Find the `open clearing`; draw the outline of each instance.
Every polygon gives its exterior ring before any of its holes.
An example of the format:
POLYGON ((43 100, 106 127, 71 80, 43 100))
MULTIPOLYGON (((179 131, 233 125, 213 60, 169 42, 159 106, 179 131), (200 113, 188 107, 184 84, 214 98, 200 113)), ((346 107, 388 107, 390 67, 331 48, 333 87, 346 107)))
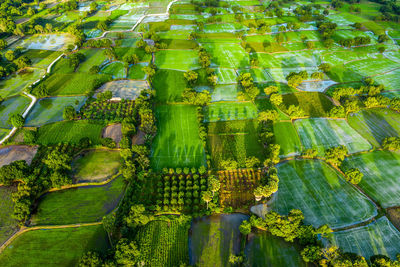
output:
POLYGON ((352 252, 363 256, 367 259, 374 255, 379 254, 389 256, 392 260, 396 259, 396 256, 400 250, 400 233, 390 222, 386 217, 382 217, 366 226, 355 228, 349 230, 341 231, 333 233, 333 237, 330 239, 331 243, 340 247, 345 252, 352 252))
POLYGON ((127 99, 132 100, 136 99, 137 96, 139 96, 141 91, 149 88, 148 83, 145 81, 120 80, 119 80, 117 81, 112 81, 107 83, 103 85, 98 89, 96 90, 95 97, 99 92, 110 91, 111 91, 114 99, 127 99))
POLYGON ((249 102, 235 102, 231 101, 229 102, 218 102, 212 103, 205 107, 205 121, 208 122, 224 121, 235 120, 253 119, 257 117, 258 112, 256 107, 253 103, 249 102))
POLYGON ((59 121, 63 120, 63 111, 66 106, 73 106, 77 112, 84 103, 87 97, 83 96, 77 96, 75 97, 52 97, 40 99, 35 105, 29 114, 25 121, 25 126, 30 127, 35 127, 40 126, 45 124, 59 121))
POLYGON ((20 160, 24 160, 29 164, 31 163, 36 153, 38 148, 37 146, 17 145, 9 145, 11 146, 7 146, 0 148, 0 167, 7 165, 15 161, 20 160))
POLYGON ((295 121, 294 124, 298 132, 301 141, 305 148, 306 149, 313 148, 317 150, 320 155, 323 155, 325 150, 332 147, 336 147, 342 145, 346 146, 349 152, 352 153, 363 151, 372 148, 371 145, 344 120, 319 118, 312 118, 308 119, 300 119, 295 121))
POLYGON ((240 248, 240 236, 239 227, 243 220, 249 219, 247 215, 239 214, 223 214, 203 217, 193 220, 190 233, 189 242, 189 246, 190 264, 198 266, 230 266, 228 262, 230 254, 238 255, 240 248))
POLYGON ((325 163, 321 161, 313 160, 293 160, 278 165, 279 188, 278 192, 274 195, 269 206, 280 214, 287 214, 292 209, 300 209, 304 214, 306 223, 312 224, 315 228, 327 223, 331 228, 338 228, 347 226, 367 220, 371 218, 377 214, 376 208, 371 201, 343 179, 341 175, 325 163))
POLYGON ((153 169, 160 170, 165 167, 198 167, 205 164, 205 157, 204 148, 199 136, 199 127, 196 114, 196 107, 189 105, 173 105, 169 106, 163 105, 156 108, 156 116, 158 123, 158 133, 153 143, 151 160, 153 169))
POLYGON ((367 194, 386 208, 388 207, 399 206, 400 200, 400 154, 387 151, 373 151, 373 152, 352 156, 346 159, 342 164, 344 169, 357 168, 365 175, 359 185, 367 194))
POLYGON ((100 182, 105 180, 115 174, 116 174, 121 164, 121 157, 119 151, 105 150, 92 150, 82 153, 77 159, 76 158, 72 164, 74 172, 74 177, 75 181, 79 183, 90 182, 100 182), (101 168, 98 167, 101 166, 101 168))
POLYGON ((53 192, 47 193, 40 198, 36 213, 32 217, 31 221, 33 225, 62 225, 78 223, 98 222, 107 214, 114 210, 123 194, 125 186, 125 184, 122 176, 119 176, 107 184, 98 186, 87 186, 61 190, 53 192))
POLYGON ((89 226, 58 229, 44 229, 28 231, 15 239, 0 255, 0 266, 76 266, 84 253, 94 250, 103 253, 110 247, 107 234, 102 225, 89 226))
POLYGON ((14 233, 18 230, 18 222, 12 217, 14 210, 14 203, 12 200, 12 193, 16 193, 16 187, 10 187, 0 186, 0 240, 0 244, 2 244, 14 233))
POLYGON ((275 237, 267 233, 258 233, 249 235, 249 240, 246 245, 245 252, 247 258, 247 262, 245 262, 244 266, 248 267, 252 266, 257 267, 265 267, 288 266, 307 266, 305 262, 301 258, 300 254, 292 243, 286 242, 281 238, 275 237))
POLYGON ((357 113, 353 113, 348 116, 349 125, 357 131, 366 139, 375 146, 379 146, 385 137, 398 136, 400 135, 400 114, 394 111, 387 109, 369 109, 367 110, 363 110, 357 113))

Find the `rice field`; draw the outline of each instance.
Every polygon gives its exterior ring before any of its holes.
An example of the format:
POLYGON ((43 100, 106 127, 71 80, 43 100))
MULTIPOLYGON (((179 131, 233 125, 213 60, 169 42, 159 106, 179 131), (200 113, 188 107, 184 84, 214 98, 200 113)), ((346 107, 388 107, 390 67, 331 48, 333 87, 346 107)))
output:
POLYGON ((218 78, 218 84, 233 84, 237 82, 237 75, 235 70, 234 69, 224 68, 216 68, 216 74, 218 78))
POLYGON ((216 85, 213 90, 211 96, 211 100, 212 102, 225 101, 233 101, 237 100, 237 94, 239 90, 237 89, 239 89, 237 84, 227 84, 223 85, 216 85))
POLYGON ((8 121, 9 117, 13 114, 18 113, 18 114, 22 114, 29 105, 31 101, 29 97, 23 96, 16 96, 5 99, 0 105, 0 127, 5 128, 12 128, 12 126, 8 121))
POLYGON ((141 91, 149 88, 148 82, 144 81, 122 80, 116 80, 118 81, 113 81, 106 83, 99 88, 94 95, 96 97, 99 92, 109 91, 113 92, 112 93, 113 98, 118 99, 128 99, 132 100, 136 99, 137 96, 139 96, 141 91))
POLYGON ((153 143, 151 158, 151 165, 153 169, 160 170, 165 167, 198 167, 205 164, 205 154, 203 145, 199 137, 199 126, 197 121, 196 110, 195 106, 185 105, 157 106, 156 113, 158 133, 153 143))
POLYGON ((391 72, 373 77, 374 80, 379 84, 381 84, 385 86, 385 90, 400 90, 400 69, 398 69, 391 72))
POLYGON ((73 44, 73 40, 72 36, 68 35, 58 34, 48 34, 44 35, 35 35, 24 38, 14 44, 12 44, 11 48, 22 47, 26 49, 51 50, 56 51, 62 51, 66 49, 68 45, 73 44))
POLYGON ((212 66, 216 66, 222 68, 232 68, 236 69, 239 68, 243 68, 249 66, 249 59, 248 55, 245 51, 239 44, 231 43, 204 43, 203 45, 205 48, 211 55, 212 66))
POLYGON ((302 145, 298 134, 292 122, 278 122, 273 124, 273 129, 276 143, 280 145, 281 150, 280 151, 280 155, 285 157, 297 155, 302 151, 302 145))
POLYGON ((378 214, 376 208, 370 200, 351 185, 345 181, 342 175, 323 162, 315 160, 292 160, 287 162, 277 165, 279 181, 279 190, 274 195, 268 206, 280 214, 287 214, 292 209, 300 209, 304 214, 306 224, 312 224, 315 228, 327 223, 332 228, 340 228, 367 220, 378 214))
POLYGON ((34 82, 38 80, 45 72, 44 70, 34 68, 36 69, 30 69, 27 71, 21 72, 18 74, 13 74, 8 77, 5 79, 0 81, 0 95, 3 99, 4 98, 16 95, 20 93, 26 89, 34 82))
POLYGON ((155 64, 158 68, 163 69, 168 69, 184 71, 195 69, 200 67, 198 60, 198 56, 196 51, 192 50, 159 50, 155 55, 155 64))
POLYGON ((156 91, 156 98, 158 102, 166 103, 171 102, 178 102, 182 101, 182 94, 184 90, 187 86, 186 81, 184 77, 184 72, 180 71, 172 70, 162 69, 157 71, 153 78, 152 86, 156 91))
POLYGON ((115 79, 119 79, 126 78, 126 69, 123 62, 113 62, 103 67, 101 71, 102 74, 106 74, 112 76, 114 80, 115 79))
POLYGON ((40 99, 29 113, 29 114, 25 121, 25 126, 30 127, 35 127, 54 122, 61 121, 63 120, 63 111, 66 106, 73 106, 77 112, 84 103, 87 97, 83 96, 77 96, 75 97, 52 97, 40 99))
POLYGON ((0 186, 0 200, 1 198, 0 205, 0 244, 3 244, 12 234, 18 230, 18 222, 12 216, 14 209, 14 203, 12 200, 12 193, 16 193, 17 189, 16 187, 11 187, 0 186))
POLYGON ((315 148, 318 152, 318 154, 323 155, 325 150, 332 147, 336 147, 342 145, 346 146, 350 154, 371 149, 373 147, 363 137, 348 124, 346 120, 319 118, 311 118, 309 119, 300 119, 295 121, 294 125, 300 137, 301 142, 306 149, 315 148))
POLYGON ((396 206, 398 206, 400 202, 400 179, 399 175, 400 169, 400 154, 398 153, 386 151, 375 151, 367 153, 353 156, 348 158, 342 163, 343 169, 347 170, 353 168, 357 168, 365 175, 359 185, 365 192, 382 206, 385 208, 396 206))
POLYGON ((104 254, 110 247, 107 234, 102 225, 95 225, 93 226, 76 227, 57 229, 46 229, 34 230, 24 233, 15 239, 0 255, 0 265, 3 266, 67 266, 77 266, 80 259, 84 253, 94 250, 104 254))
POLYGON ((61 190, 47 193, 39 199, 37 209, 30 220, 33 225, 61 225, 83 223, 88 223, 101 221, 103 217, 115 209, 123 194, 125 187, 125 183, 122 176, 118 176, 118 177, 104 185, 96 186, 87 186, 61 190))
POLYGON ((104 54, 104 50, 102 49, 83 49, 79 51, 84 54, 86 58, 86 60, 80 64, 77 70, 77 71, 82 72, 89 72, 90 68, 95 65, 99 66, 103 64, 107 59, 105 55, 104 54))
POLYGON ((389 257, 393 260, 395 260, 397 255, 400 250, 400 233, 390 222, 386 217, 382 217, 368 225, 347 230, 333 233, 332 238, 329 239, 330 243, 339 247, 345 252, 355 253, 361 255, 367 259, 374 255, 384 255, 389 257))
POLYGON ((373 76, 387 72, 395 69, 399 67, 399 63, 385 58, 368 58, 370 59, 365 59, 348 63, 348 64, 343 65, 347 68, 363 76, 373 76))
POLYGON ((208 122, 235 120, 253 119, 258 116, 258 112, 256 107, 253 103, 249 102, 235 102, 232 101, 228 102, 218 102, 212 103, 205 108, 205 121, 208 122))
POLYGON ((350 126, 356 130, 356 131, 373 145, 379 147, 384 138, 394 136, 399 136, 400 132, 400 114, 396 112, 389 109, 367 109, 359 112, 350 114, 347 119, 350 126))

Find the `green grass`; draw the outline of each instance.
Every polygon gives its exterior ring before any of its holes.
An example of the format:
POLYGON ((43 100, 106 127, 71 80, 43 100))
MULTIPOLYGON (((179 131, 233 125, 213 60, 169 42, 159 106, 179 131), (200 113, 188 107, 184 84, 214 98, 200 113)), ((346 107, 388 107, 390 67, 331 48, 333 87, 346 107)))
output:
POLYGON ((86 58, 84 62, 83 62, 79 65, 78 70, 80 72, 89 72, 89 69, 93 66, 97 65, 98 66, 102 64, 107 58, 104 54, 104 50, 102 49, 83 49, 79 51, 84 54, 86 58))
POLYGON ((345 252, 350 252, 361 255, 367 259, 374 255, 385 255, 389 257, 393 260, 395 260, 397 255, 400 250, 400 233, 391 223, 386 217, 382 217, 366 226, 351 229, 343 231, 335 232, 330 239, 331 243, 339 247, 345 252))
POLYGON ((99 144, 103 125, 97 124, 93 124, 86 121, 64 121, 62 122, 58 122, 45 125, 39 128, 38 133, 37 140, 36 143, 46 145, 51 144, 56 144, 62 142, 67 142, 77 144, 82 138, 87 137, 92 141, 92 144, 99 144))
POLYGON ((15 113, 22 114, 29 105, 31 101, 29 97, 23 96, 16 96, 5 99, 0 105, 0 127, 5 128, 12 128, 11 124, 7 122, 10 116, 15 113))
POLYGON ((400 132, 400 114, 394 111, 387 109, 367 109, 354 114, 355 113, 350 114, 347 118, 350 126, 352 127, 357 131, 366 139, 375 146, 379 146, 384 138, 394 136, 399 136, 400 132))
POLYGON ((0 128, 0 140, 2 140, 10 131, 10 129, 6 129, 0 128))
POLYGON ((205 121, 210 122, 236 120, 252 119, 257 117, 258 115, 256 106, 250 102, 237 102, 231 101, 233 102, 215 102, 208 105, 205 109, 205 121))
POLYGON ((281 238, 275 237, 270 234, 266 233, 258 233, 251 236, 250 239, 246 245, 245 252, 247 259, 247 265, 250 266, 261 267, 290 266, 307 266, 307 264, 302 260, 299 252, 293 244, 286 242, 281 238))
POLYGON ((185 71, 192 69, 200 68, 198 61, 198 56, 197 51, 193 50, 159 50, 155 55, 155 64, 158 68, 163 69, 169 69, 185 71))
POLYGON ((46 98, 40 99, 29 113, 28 117, 27 117, 25 122, 25 126, 31 127, 35 127, 54 122, 63 120, 63 111, 65 107, 69 105, 74 107, 77 111, 81 107, 86 99, 86 96, 77 96, 75 97, 56 97, 46 98), (78 101, 78 105, 76 105, 76 101, 78 101))
POLYGON ((345 65, 345 67, 363 76, 371 76, 384 73, 399 67, 399 63, 385 58, 383 56, 379 55, 380 56, 376 59, 370 59, 372 58, 357 61, 351 62, 345 65))
POLYGON ((158 133, 153 143, 151 161, 151 165, 153 169, 159 170, 165 167, 198 167, 205 164, 205 157, 204 148, 199 136, 199 127, 196 114, 196 107, 189 105, 175 105, 167 106, 165 105, 156 107, 156 115, 158 123, 157 127, 158 133))
POLYGON ((381 84, 385 86, 385 90, 399 90, 400 88, 400 69, 398 69, 391 72, 387 73, 386 74, 373 77, 374 80, 379 84, 381 84))
POLYGON ((299 136, 296 131, 294 125, 290 122, 278 122, 273 124, 273 129, 276 143, 280 145, 281 149, 280 151, 280 155, 285 156, 290 156, 299 154, 302 150, 302 146, 300 141, 299 136))
POLYGON ((10 187, 0 186, 0 200, 1 198, 0 205, 0 244, 6 241, 18 228, 17 220, 13 219, 12 215, 14 211, 14 204, 12 200, 12 193, 16 193, 16 187, 10 187))
POLYGON ((121 157, 119 151, 103 150, 94 150, 83 154, 83 155, 76 159, 72 164, 74 172, 74 179, 78 182, 98 182, 106 179, 110 177, 117 172, 121 164, 121 157), (98 167, 101 166, 101 168, 98 167))
POLYGON ((352 156, 346 159, 342 164, 344 171, 353 168, 357 168, 365 175, 359 185, 366 193, 381 205, 386 208, 389 207, 398 206, 400 199, 400 179, 399 175, 400 169, 400 154, 387 151, 374 151, 369 153, 352 156))
POLYGON ((141 80, 145 80, 146 75, 143 69, 144 66, 140 64, 135 64, 129 68, 127 77, 128 79, 141 80))
POLYGON ((293 160, 278 165, 279 189, 269 204, 269 207, 281 214, 287 214, 292 209, 300 209, 304 213, 305 219, 305 223, 318 227, 324 224, 328 224, 332 228, 338 228, 347 226, 370 219, 377 214, 376 208, 371 201, 351 185, 345 181, 341 175, 324 162, 315 160, 293 160))
POLYGON ((249 59, 248 55, 245 51, 239 44, 221 43, 204 43, 203 45, 206 49, 211 55, 211 61, 217 66, 223 68, 235 68, 235 69, 239 68, 248 67, 249 65, 249 59))
POLYGON ((263 151, 262 146, 258 141, 258 131, 257 133, 258 124, 256 120, 239 120, 241 121, 213 122, 208 124, 208 150, 210 153, 212 162, 215 168, 221 168, 220 164, 222 160, 233 159, 238 162, 239 167, 245 167, 245 162, 246 158, 254 156, 258 158, 262 161, 263 159, 263 151))
POLYGON ((188 243, 188 232, 190 225, 187 221, 180 222, 178 218, 171 221, 153 221, 142 227, 139 230, 136 237, 136 241, 141 252, 141 257, 146 266, 161 266, 159 267, 169 266, 173 267, 182 264, 186 264, 189 262, 188 243))
POLYGON ((153 78, 152 83, 153 88, 156 90, 156 98, 158 102, 166 103, 171 102, 178 102, 182 100, 181 96, 184 90, 187 86, 187 84, 182 71, 170 70, 157 70, 153 78))
POLYGON ((14 74, 10 76, 5 79, 0 81, 0 95, 3 99, 4 98, 16 95, 20 93, 30 86, 33 82, 37 81, 44 73, 44 70, 40 69, 29 69, 29 71, 27 72, 22 72, 19 74, 14 74))
POLYGON ((344 120, 319 118, 312 118, 308 119, 295 120, 294 124, 298 132, 301 141, 305 149, 313 148, 317 150, 319 155, 324 155, 324 150, 342 145, 346 146, 350 154, 353 153, 368 150, 373 147, 372 146, 344 120))
POLYGON ((190 233, 189 242, 190 264, 201 267, 204 266, 213 266, 217 267, 224 266, 234 266, 229 263, 229 258, 230 254, 238 255, 240 251, 240 237, 239 226, 243 220, 249 219, 247 215, 237 214, 229 214, 215 215, 207 217, 201 217, 193 221, 190 233))
POLYGON ((218 84, 236 84, 237 80, 237 75, 235 70, 234 69, 224 68, 217 68, 216 70, 216 74, 218 78, 218 84))
POLYGON ((84 253, 94 250, 104 254, 110 246, 107 234, 101 224, 94 226, 59 229, 51 229, 35 230, 27 232, 16 238, 0 255, 0 264, 3 266, 76 266, 84 253))
POLYGON ((39 199, 37 210, 33 215, 31 220, 33 225, 62 225, 80 223, 88 223, 101 221, 104 216, 114 210, 122 196, 125 187, 125 183, 122 176, 119 176, 107 184, 99 186, 88 186, 62 190, 48 193, 39 199))
POLYGON ((296 92, 298 93, 286 94, 283 95, 283 103, 287 108, 291 105, 295 105, 299 107, 304 110, 306 116, 317 117, 323 117, 327 116, 328 112, 333 108, 333 104, 323 93, 315 92, 296 92))
POLYGON ((116 79, 126 78, 126 70, 124 66, 124 63, 120 62, 112 62, 104 67, 101 71, 101 73, 109 75, 116 79))

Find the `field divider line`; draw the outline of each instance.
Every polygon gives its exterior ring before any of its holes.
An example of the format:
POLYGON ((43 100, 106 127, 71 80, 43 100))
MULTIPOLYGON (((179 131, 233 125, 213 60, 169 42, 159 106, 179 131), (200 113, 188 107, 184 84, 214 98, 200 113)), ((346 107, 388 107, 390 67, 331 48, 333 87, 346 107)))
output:
POLYGON ((0 255, 4 250, 5 248, 9 245, 18 237, 24 233, 30 231, 45 229, 56 229, 75 228, 79 227, 92 226, 99 225, 103 224, 101 220, 100 222, 86 223, 82 223, 63 225, 47 225, 28 227, 21 227, 20 230, 13 235, 3 243, 0 247, 0 255))

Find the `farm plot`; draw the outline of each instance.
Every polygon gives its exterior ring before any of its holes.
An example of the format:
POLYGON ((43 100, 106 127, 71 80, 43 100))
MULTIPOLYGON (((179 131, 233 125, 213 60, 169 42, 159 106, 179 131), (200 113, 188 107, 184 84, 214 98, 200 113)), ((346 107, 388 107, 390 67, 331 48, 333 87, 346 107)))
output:
POLYGON ((74 41, 72 37, 68 35, 54 34, 48 34, 44 35, 34 35, 23 39, 11 45, 11 48, 15 49, 17 47, 22 47, 26 49, 50 50, 59 51, 65 50, 69 45, 73 45, 74 41))
POLYGON ((122 196, 124 191, 125 185, 123 177, 119 176, 107 184, 98 186, 87 186, 68 189, 47 193, 40 198, 36 212, 32 217, 31 221, 33 225, 62 225, 80 223, 98 222, 107 214, 114 210, 122 196))
POLYGON ((145 13, 147 9, 148 8, 141 7, 139 8, 134 8, 129 11, 130 12, 121 16, 112 23, 109 28, 112 31, 123 30, 127 30, 132 28, 137 22, 145 13))
POLYGON ((154 169, 159 170, 165 167, 198 167, 205 164, 205 157, 204 148, 199 136, 199 126, 197 121, 196 110, 195 106, 185 105, 175 105, 165 106, 158 106, 156 110, 156 115, 158 123, 158 133, 153 144, 151 160, 151 164, 154 169))
POLYGON ((0 105, 0 127, 7 128, 12 128, 12 126, 8 121, 9 117, 13 114, 18 113, 18 114, 22 114, 27 107, 29 106, 30 102, 30 98, 23 96, 15 96, 7 99, 3 101, 0 105))
POLYGON ((43 50, 31 49, 32 50, 27 50, 23 55, 28 57, 32 62, 32 66, 36 68, 47 68, 48 65, 53 62, 56 58, 60 56, 62 52, 60 51, 43 50))
POLYGON ((368 195, 380 203, 384 208, 398 206, 400 202, 400 179, 399 175, 400 169, 400 154, 387 151, 374 151, 369 153, 352 156, 346 159, 342 164, 343 168, 346 170, 353 168, 357 168, 365 175, 359 185, 368 195))
POLYGON ((392 260, 396 260, 396 255, 400 250, 400 233, 390 222, 386 217, 382 217, 366 226, 351 229, 343 231, 336 232, 335 231, 330 239, 330 243, 339 247, 345 252, 355 253, 368 259, 372 256, 377 254, 389 256, 392 260))
POLYGON ((105 66, 101 69, 101 73, 109 75, 113 77, 113 79, 119 79, 126 78, 126 68, 124 67, 124 63, 120 62, 113 62, 105 66))
POLYGON ((335 82, 330 80, 327 80, 323 81, 307 81, 300 84, 297 88, 300 90, 308 92, 323 92, 328 88, 333 85, 337 83, 335 82))
POLYGON ((12 193, 15 193, 17 191, 16 187, 10 187, 0 186, 0 240, 0 244, 3 244, 13 233, 17 231, 18 227, 18 221, 13 218, 12 215, 14 211, 14 204, 12 200, 12 193))
POLYGON ((136 99, 137 96, 139 96, 141 91, 149 88, 148 83, 145 81, 120 80, 119 80, 115 81, 109 82, 101 86, 100 88, 96 90, 96 92, 94 96, 96 97, 98 93, 106 91, 111 91, 114 99, 127 99, 132 100, 136 99))
POLYGON ((249 64, 249 59, 248 55, 245 51, 239 44, 231 43, 204 43, 203 45, 206 50, 211 54, 212 65, 222 68, 233 68, 235 69, 248 67, 250 63, 249 64))
POLYGON ((327 223, 331 228, 338 228, 347 226, 367 220, 371 218, 377 214, 376 208, 371 201, 343 179, 341 175, 325 163, 321 161, 311 160, 293 160, 278 165, 279 189, 269 204, 271 208, 281 214, 287 214, 292 209, 300 209, 304 214, 306 223, 312 224, 315 228, 327 223))
POLYGON ((84 103, 87 97, 83 96, 77 96, 75 97, 52 97, 40 99, 33 108, 30 112, 25 122, 25 126, 30 127, 35 127, 54 122, 61 121, 63 120, 63 111, 66 106, 73 106, 77 112, 84 103))
POLYGON ((209 123, 208 128, 209 129, 208 136, 208 149, 211 154, 211 158, 215 168, 222 168, 221 164, 223 160, 233 159, 238 163, 238 167, 243 168, 245 167, 245 162, 246 158, 254 156, 258 158, 262 161, 263 159, 263 151, 262 147, 258 141, 257 129, 258 125, 256 120, 242 120, 238 121, 216 122, 209 123))
POLYGON ((45 125, 39 128, 37 135, 36 143, 45 145, 52 144, 57 144, 61 142, 68 142, 72 143, 77 144, 82 138, 87 137, 91 140, 92 144, 99 144, 103 125, 90 123, 86 121, 80 120, 82 121, 71 121, 57 122, 45 125))
POLYGON ((135 64, 129 68, 127 78, 137 80, 145 80, 147 76, 145 72, 143 70, 144 64, 135 64))
POLYGON ((381 75, 373 77, 373 78, 376 82, 385 86, 385 90, 400 90, 400 69, 398 69, 391 72, 381 75))
POLYGON ((76 159, 72 162, 72 167, 74 174, 74 178, 77 183, 94 182, 100 182, 105 180, 116 174, 121 164, 121 157, 119 151, 105 150, 92 150, 86 152, 82 154, 76 159), (98 167, 101 166, 101 168, 98 167))
POLYGON ((214 33, 229 32, 233 32, 245 30, 248 28, 239 23, 225 23, 223 24, 206 24, 204 27, 204 32, 207 33, 214 33))
POLYGON ((344 120, 320 118, 311 118, 309 119, 304 119, 296 120, 294 124, 300 137, 302 143, 306 149, 313 148, 317 150, 319 155, 324 155, 324 150, 342 145, 346 146, 349 152, 352 153, 363 151, 372 148, 372 146, 344 120))
POLYGON ((274 54, 256 53, 256 55, 260 63, 259 66, 263 68, 281 68, 283 69, 287 68, 294 69, 290 71, 300 71, 306 68, 312 68, 316 69, 321 63, 321 59, 319 54, 308 51, 301 51, 299 52, 294 52, 274 54))
POLYGON ((9 145, 11 146, 6 146, 1 148, 0 151, 0 167, 5 166, 3 165, 8 165, 13 162, 19 160, 25 160, 29 166, 37 151, 38 147, 36 146, 14 145, 9 145))
POLYGON ((273 129, 276 143, 280 145, 281 150, 280 151, 280 156, 288 157, 300 154, 302 150, 302 146, 300 141, 299 136, 295 129, 295 128, 291 122, 278 122, 273 124, 273 129))
POLYGON ((239 71, 239 74, 248 72, 248 74, 249 72, 256 83, 261 83, 272 82, 273 80, 269 71, 257 68, 253 68, 248 70, 243 70, 239 71))
POLYGON ((89 72, 90 68, 95 65, 99 66, 103 64, 107 59, 105 55, 104 54, 104 50, 100 49, 83 49, 79 51, 84 54, 86 58, 86 60, 79 65, 78 70, 80 72, 89 72))
POLYGON ((155 64, 158 68, 163 69, 169 69, 185 71, 193 69, 199 68, 200 66, 198 62, 198 56, 196 51, 192 50, 159 50, 155 55, 155 64))
POLYGON ((348 116, 349 125, 357 131, 366 139, 375 146, 379 146, 384 138, 394 136, 399 136, 400 132, 400 114, 388 109, 370 109, 366 110, 363 110, 357 113, 353 113, 348 116))
POLYGON ((20 93, 30 86, 33 82, 37 81, 44 73, 44 70, 40 69, 30 69, 28 70, 19 72, 19 74, 13 74, 8 77, 5 79, 0 81, 0 95, 3 99, 4 98, 16 95, 20 93))
POLYGON ((153 86, 156 91, 156 97, 157 101, 165 103, 172 102, 176 102, 181 101, 182 97, 181 97, 184 90, 187 86, 187 84, 182 71, 170 70, 157 70, 154 76, 153 81, 153 86))
POLYGON ((52 229, 32 230, 22 234, 13 241, 0 255, 0 265, 3 266, 67 266, 77 266, 80 259, 84 253, 94 250, 104 254, 110 247, 107 234, 102 225, 95 225, 93 226, 76 227, 57 229, 52 229))
POLYGON ((299 252, 293 244, 284 241, 283 239, 275 237, 267 233, 258 233, 256 234, 250 234, 248 243, 246 244, 245 251, 247 262, 245 262, 244 266, 248 267, 252 266, 257 267, 264 267, 287 266, 294 266, 303 267, 308 265, 302 260, 299 252))
POLYGON ((328 113, 334 106, 333 104, 325 94, 317 92, 297 92, 295 93, 282 95, 283 99, 283 105, 287 106, 294 105, 298 106, 305 112, 305 116, 316 117, 327 117, 328 113))
POLYGON ((227 84, 225 85, 217 85, 215 86, 211 96, 211 100, 212 102, 225 101, 233 101, 237 100, 238 86, 237 84, 227 84))
POLYGON ((215 102, 205 107, 205 121, 208 122, 224 121, 233 120, 237 120, 252 119, 256 118, 258 114, 256 106, 250 102, 215 102))
POLYGON ((215 215, 207 217, 203 217, 193 220, 189 238, 189 250, 190 264, 198 266, 231 266, 229 263, 229 256, 232 254, 237 255, 240 251, 240 236, 239 227, 243 220, 249 219, 247 215, 239 214, 223 214, 221 215, 215 215))
POLYGON ((383 74, 399 67, 399 63, 385 58, 379 58, 375 59, 373 58, 369 58, 371 59, 366 59, 352 62, 344 65, 347 68, 363 76, 374 76, 379 74, 383 74))
POLYGON ((183 264, 188 264, 189 260, 188 253, 188 231, 191 223, 185 220, 174 219, 170 221, 152 221, 141 228, 136 235, 136 240, 140 250, 142 259, 146 266, 158 266, 162 267, 167 266, 179 266, 183 264))
POLYGON ((216 70, 216 74, 218 78, 218 84, 233 84, 237 82, 237 75, 235 70, 234 69, 224 68, 217 68, 216 70))

